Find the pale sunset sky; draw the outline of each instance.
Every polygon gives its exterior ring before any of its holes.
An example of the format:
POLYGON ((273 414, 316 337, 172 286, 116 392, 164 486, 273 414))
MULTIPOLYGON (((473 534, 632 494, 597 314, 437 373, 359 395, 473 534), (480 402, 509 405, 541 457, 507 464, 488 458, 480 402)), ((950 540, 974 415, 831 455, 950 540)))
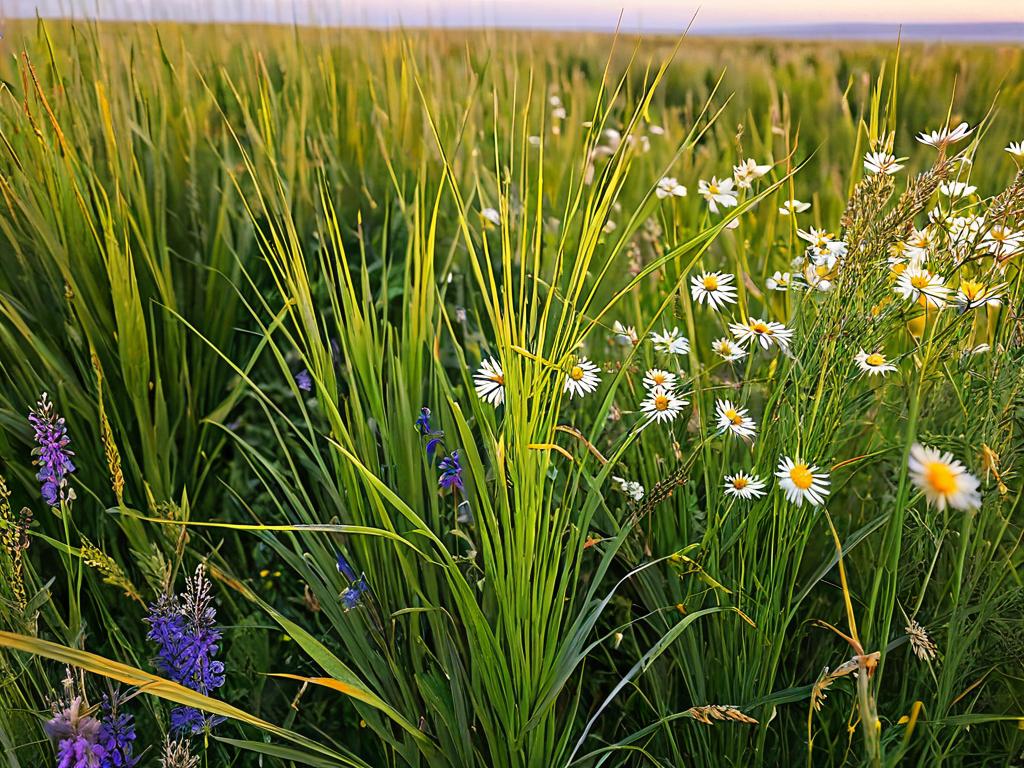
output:
POLYGON ((800 25, 833 25, 840 22, 889 25, 1024 22, 1024 0, 765 0, 549 0, 0 0, 0 16, 67 15, 114 18, 213 21, 264 21, 377 26, 401 24, 409 26, 492 26, 566 29, 612 29, 622 11, 624 29, 657 31, 682 30, 696 11, 695 32, 800 25))

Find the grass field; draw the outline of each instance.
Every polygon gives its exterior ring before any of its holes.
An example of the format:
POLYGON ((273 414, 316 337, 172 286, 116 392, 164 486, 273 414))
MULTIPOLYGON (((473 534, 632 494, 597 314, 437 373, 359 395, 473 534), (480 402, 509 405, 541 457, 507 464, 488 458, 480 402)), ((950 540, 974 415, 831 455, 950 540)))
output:
POLYGON ((9 25, 0 73, 0 748, 11 768, 131 766, 552 766, 1017 765, 1024 757, 1024 517, 1024 284, 1024 60, 1024 48, 669 39, 513 33, 46 24, 9 25), (966 122, 969 132, 916 137, 966 122))

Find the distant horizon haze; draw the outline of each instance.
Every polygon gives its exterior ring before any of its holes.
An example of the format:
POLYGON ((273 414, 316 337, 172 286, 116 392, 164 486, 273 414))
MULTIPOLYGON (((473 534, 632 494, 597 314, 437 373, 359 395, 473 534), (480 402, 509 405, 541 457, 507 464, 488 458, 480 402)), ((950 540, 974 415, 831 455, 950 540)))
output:
POLYGON ((562 0, 556 4, 539 0, 213 0, 0 0, 0 16, 7 18, 56 17, 97 18, 105 20, 296 24, 317 26, 414 27, 482 27, 548 30, 612 31, 618 26, 625 32, 680 33, 689 26, 692 35, 718 35, 878 39, 934 39, 1024 42, 1024 0, 993 0, 972 4, 942 0, 901 0, 895 3, 878 0, 835 0, 827 4, 805 0, 778 0, 768 3, 745 0, 723 0, 701 4, 687 0, 562 0))

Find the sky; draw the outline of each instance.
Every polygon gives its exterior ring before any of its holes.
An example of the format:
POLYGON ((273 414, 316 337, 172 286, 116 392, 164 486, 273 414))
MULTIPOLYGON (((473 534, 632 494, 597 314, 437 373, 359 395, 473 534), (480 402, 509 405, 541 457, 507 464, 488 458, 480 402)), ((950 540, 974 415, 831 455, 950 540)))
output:
POLYGON ((119 18, 157 18, 220 21, 239 20, 381 26, 385 25, 506 26, 563 29, 609 29, 614 27, 621 11, 624 29, 650 31, 681 31, 696 13, 696 32, 798 25, 826 25, 849 22, 893 25, 923 23, 943 24, 995 22, 1024 23, 1024 0, 807 0, 596 0, 0 0, 0 16, 33 16, 37 8, 43 16, 66 15, 69 8, 79 15, 119 18))

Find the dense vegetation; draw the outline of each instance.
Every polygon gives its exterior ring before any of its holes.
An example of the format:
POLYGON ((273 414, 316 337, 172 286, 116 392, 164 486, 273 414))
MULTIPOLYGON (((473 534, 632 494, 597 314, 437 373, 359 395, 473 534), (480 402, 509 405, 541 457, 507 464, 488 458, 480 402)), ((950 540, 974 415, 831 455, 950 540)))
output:
POLYGON ((0 129, 0 749, 10 767, 140 765, 488 766, 735 765, 1007 765, 1024 751, 1024 593, 1021 549, 1024 394, 1023 153, 1003 150, 1024 138, 1024 49, 701 40, 638 40, 610 36, 47 24, 7 30, 0 129), (964 122, 970 135, 921 143, 914 135, 964 122))

